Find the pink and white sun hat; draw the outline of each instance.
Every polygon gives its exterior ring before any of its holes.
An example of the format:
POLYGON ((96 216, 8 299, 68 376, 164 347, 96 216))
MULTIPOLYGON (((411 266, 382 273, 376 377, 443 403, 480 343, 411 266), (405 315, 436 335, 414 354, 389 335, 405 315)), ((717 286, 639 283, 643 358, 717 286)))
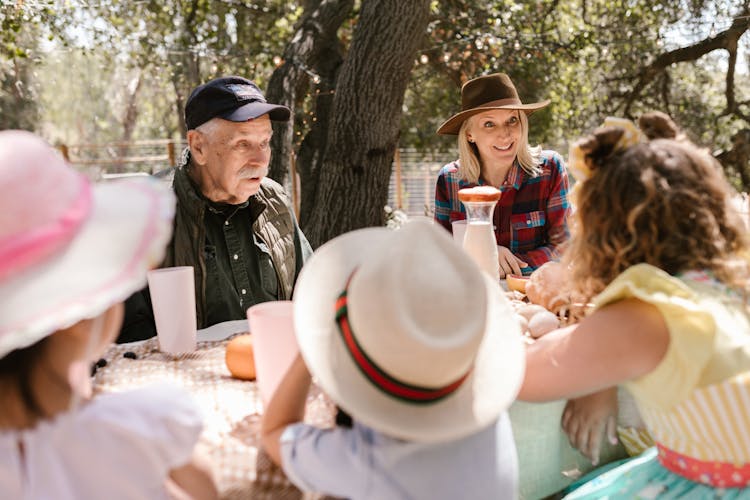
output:
POLYGON ((301 354, 320 387, 354 419, 389 436, 421 442, 438 442, 461 438, 492 424, 515 398, 523 378, 525 359, 520 326, 497 282, 491 281, 442 229, 423 221, 414 221, 395 231, 384 228, 365 228, 341 235, 320 247, 302 269, 294 295, 294 325, 301 354))
POLYGON ((151 180, 126 180, 93 185, 85 177, 68 166, 56 150, 34 134, 22 131, 1 131, 0 136, 0 237, 0 359, 13 350, 30 346, 55 331, 70 326, 83 319, 94 317, 145 285, 147 270, 159 264, 171 234, 171 223, 174 212, 174 197, 169 188, 151 180))

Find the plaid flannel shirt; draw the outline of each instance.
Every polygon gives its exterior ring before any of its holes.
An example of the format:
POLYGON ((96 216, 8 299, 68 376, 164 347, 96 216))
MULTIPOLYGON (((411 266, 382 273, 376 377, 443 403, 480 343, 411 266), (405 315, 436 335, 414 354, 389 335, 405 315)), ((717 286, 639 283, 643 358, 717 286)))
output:
MULTIPOLYGON (((513 254, 529 264, 529 268, 523 268, 524 274, 528 274, 546 262, 558 258, 561 245, 568 240, 567 216, 570 212, 568 174, 563 160, 557 152, 544 150, 541 159, 542 173, 532 178, 515 161, 500 189, 502 194, 494 212, 494 225, 497 244, 509 248, 513 254)), ((452 221, 466 219, 465 209, 458 198, 458 190, 476 185, 460 179, 458 172, 458 162, 456 161, 442 167, 437 180, 435 198, 435 220, 452 233, 452 221)), ((479 186, 486 183, 480 178, 479 186)))

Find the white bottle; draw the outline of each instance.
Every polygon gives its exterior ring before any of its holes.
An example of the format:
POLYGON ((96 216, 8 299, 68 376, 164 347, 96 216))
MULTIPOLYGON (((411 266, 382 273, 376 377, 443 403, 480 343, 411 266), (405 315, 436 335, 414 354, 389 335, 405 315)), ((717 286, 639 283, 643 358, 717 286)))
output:
POLYGON ((481 269, 486 272, 497 282, 499 282, 499 275, 498 252, 492 222, 479 220, 469 220, 466 227, 463 245, 464 250, 470 255, 481 269))
POLYGON ((501 193, 498 189, 490 186, 477 186, 477 187, 461 189, 458 193, 459 199, 466 207, 467 217, 467 224, 463 244, 463 248, 474 260, 481 269, 490 275, 495 282, 499 284, 499 269, 497 245, 493 225, 494 210, 501 193))

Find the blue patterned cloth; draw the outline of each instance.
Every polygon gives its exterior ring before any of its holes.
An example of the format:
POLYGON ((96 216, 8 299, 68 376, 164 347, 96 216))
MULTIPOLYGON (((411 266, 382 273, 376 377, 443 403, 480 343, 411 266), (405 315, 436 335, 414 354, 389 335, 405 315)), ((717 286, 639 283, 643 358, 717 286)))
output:
POLYGON ((717 488, 691 481, 669 471, 659 463, 656 448, 650 448, 638 457, 624 461, 619 465, 603 472, 597 470, 586 476, 570 487, 571 492, 564 497, 565 500, 593 499, 602 500, 612 499, 663 500, 677 499, 690 500, 723 499, 721 500, 750 499, 750 488, 717 488))

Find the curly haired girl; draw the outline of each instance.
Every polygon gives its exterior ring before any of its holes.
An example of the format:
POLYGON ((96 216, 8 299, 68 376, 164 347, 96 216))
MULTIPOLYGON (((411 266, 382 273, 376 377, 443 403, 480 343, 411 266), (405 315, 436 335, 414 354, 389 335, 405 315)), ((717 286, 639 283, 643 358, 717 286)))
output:
POLYGON ((519 398, 534 401, 574 398, 599 392, 621 384, 632 393, 656 446, 587 483, 570 494, 570 498, 622 498, 693 495, 697 498, 712 497, 720 487, 728 499, 749 494, 750 474, 750 318, 746 300, 749 278, 748 239, 743 223, 730 206, 731 191, 717 162, 706 152, 683 139, 657 139, 650 142, 622 145, 624 129, 609 126, 577 142, 590 175, 577 190, 577 206, 571 240, 562 261, 568 266, 572 294, 593 305, 592 311, 578 324, 550 333, 528 348, 526 376, 519 398))

